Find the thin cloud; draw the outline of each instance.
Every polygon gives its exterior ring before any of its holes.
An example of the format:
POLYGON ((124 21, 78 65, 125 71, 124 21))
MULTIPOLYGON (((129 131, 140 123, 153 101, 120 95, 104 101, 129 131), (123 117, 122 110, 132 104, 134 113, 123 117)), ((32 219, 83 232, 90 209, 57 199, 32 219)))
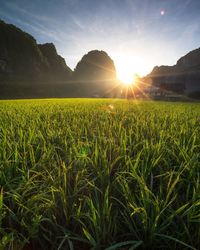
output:
MULTIPOLYGON (((31 13, 25 9, 23 8, 18 7, 16 4, 10 2, 6 2, 6 6, 9 8, 15 9, 16 10, 22 14, 23 14, 23 17, 19 18, 13 17, 9 14, 4 12, 3 15, 10 20, 13 20, 19 24, 20 26, 27 27, 41 35, 45 37, 48 37, 54 40, 60 42, 61 40, 59 36, 58 32, 52 32, 48 24, 52 24, 51 25, 53 24, 51 23, 53 19, 50 18, 45 16, 39 16, 31 13), (45 22, 47 24, 45 25, 43 24, 42 26, 41 21, 45 22), (24 16, 25 18, 27 20, 24 20, 24 16)), ((57 22, 54 22, 54 26, 55 24, 57 22)))
POLYGON ((70 15, 71 17, 72 22, 81 30, 85 30, 85 25, 83 25, 83 24, 79 18, 78 18, 74 15, 70 15))
POLYGON ((23 14, 32 18, 37 19, 35 20, 51 23, 57 24, 59 23, 55 21, 55 19, 42 15, 39 15, 31 13, 31 12, 24 8, 20 7, 19 8, 16 4, 9 2, 5 2, 5 5, 9 8, 10 8, 14 9, 23 14))

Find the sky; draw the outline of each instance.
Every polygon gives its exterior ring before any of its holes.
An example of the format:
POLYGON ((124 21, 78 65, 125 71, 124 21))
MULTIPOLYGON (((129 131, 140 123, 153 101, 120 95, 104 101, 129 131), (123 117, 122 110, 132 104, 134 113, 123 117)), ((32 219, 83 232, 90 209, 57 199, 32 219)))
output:
POLYGON ((67 65, 73 69, 84 54, 94 49, 103 50, 114 60, 119 78, 130 78, 136 73, 143 76, 149 73, 157 65, 174 65, 179 58, 192 50, 200 47, 200 0, 33 0, 0 0, 0 18, 6 22, 11 23, 34 36, 38 43, 54 42, 59 54, 65 58, 67 65))

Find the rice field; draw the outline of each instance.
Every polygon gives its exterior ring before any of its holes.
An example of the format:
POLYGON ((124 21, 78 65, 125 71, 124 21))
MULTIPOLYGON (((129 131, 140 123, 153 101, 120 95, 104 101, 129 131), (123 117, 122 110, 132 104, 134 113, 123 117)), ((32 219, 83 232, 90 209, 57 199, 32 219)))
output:
POLYGON ((0 249, 28 250, 49 249, 68 249, 73 250, 86 249, 105 250, 126 249, 200 249, 200 103, 180 103, 102 99, 46 99, 44 100, 28 100, 0 101, 0 249))

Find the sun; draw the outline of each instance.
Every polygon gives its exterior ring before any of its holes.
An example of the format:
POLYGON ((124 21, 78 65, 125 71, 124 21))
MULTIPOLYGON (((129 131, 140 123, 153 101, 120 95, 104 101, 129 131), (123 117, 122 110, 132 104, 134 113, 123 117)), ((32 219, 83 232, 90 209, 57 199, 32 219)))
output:
POLYGON ((137 60, 135 60, 131 57, 127 56, 123 55, 125 56, 118 56, 115 60, 116 70, 118 79, 125 85, 128 86, 134 84, 135 82, 136 75, 140 74, 140 72, 138 72, 136 67, 138 64, 137 60))
POLYGON ((137 81, 138 77, 142 77, 148 74, 152 68, 152 65, 146 63, 147 60, 141 57, 135 53, 132 53, 132 51, 124 51, 122 54, 122 52, 114 54, 113 57, 115 64, 117 76, 118 78, 125 86, 129 86, 135 84, 137 81))
POLYGON ((134 84, 135 77, 135 73, 131 72, 129 72, 129 71, 125 69, 127 68, 119 70, 117 74, 118 76, 118 78, 123 84, 128 86, 129 85, 134 84))

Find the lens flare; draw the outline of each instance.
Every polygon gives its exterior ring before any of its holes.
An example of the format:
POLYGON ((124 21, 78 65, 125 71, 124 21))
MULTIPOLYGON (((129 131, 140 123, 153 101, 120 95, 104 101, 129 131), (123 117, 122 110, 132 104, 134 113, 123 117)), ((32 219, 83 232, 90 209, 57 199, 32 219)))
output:
POLYGON ((164 16, 165 15, 165 11, 163 10, 160 11, 161 16, 164 16))

